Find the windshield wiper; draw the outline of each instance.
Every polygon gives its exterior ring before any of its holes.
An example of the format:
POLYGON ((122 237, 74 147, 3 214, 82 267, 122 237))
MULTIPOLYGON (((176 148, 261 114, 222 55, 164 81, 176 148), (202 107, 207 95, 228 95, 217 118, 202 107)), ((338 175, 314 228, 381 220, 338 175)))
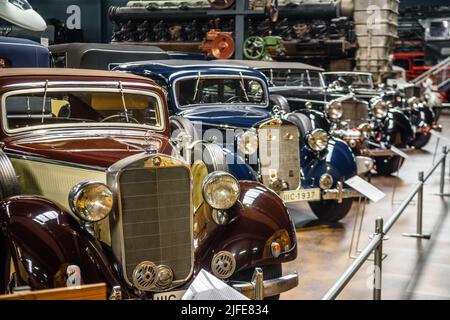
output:
POLYGON ((247 102, 249 102, 249 98, 247 92, 247 90, 245 88, 244 78, 243 77, 242 72, 238 73, 240 74, 240 81, 241 87, 245 96, 247 102))
POLYGON ((121 96, 122 100, 123 108, 124 109, 126 122, 129 123, 128 112, 126 105, 126 103, 123 90, 122 82, 120 81, 119 80, 119 84, 121 96))
POLYGON ((50 81, 46 80, 45 85, 43 101, 42 106, 42 111, 41 122, 43 125, 44 121, 45 111, 45 106, 47 94, 48 88, 48 82, 50 81))
POLYGON ((201 77, 201 73, 199 72, 198 71, 197 79, 195 87, 194 95, 193 100, 195 102, 197 98, 198 91, 201 77))

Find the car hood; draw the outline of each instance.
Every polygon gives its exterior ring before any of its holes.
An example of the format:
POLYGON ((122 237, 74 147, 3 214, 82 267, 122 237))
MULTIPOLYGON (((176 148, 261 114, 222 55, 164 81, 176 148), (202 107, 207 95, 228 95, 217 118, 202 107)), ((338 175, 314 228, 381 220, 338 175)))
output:
POLYGON ((208 107, 196 107, 182 112, 180 115, 187 118, 193 122, 202 122, 206 125, 225 125, 233 127, 246 128, 250 128, 259 122, 266 120, 272 117, 272 114, 265 108, 241 106, 236 105, 227 107, 220 106, 208 107))
POLYGON ((30 134, 11 137, 5 140, 5 146, 4 151, 11 156, 24 156, 52 161, 72 163, 75 165, 88 166, 107 168, 118 161, 129 156, 144 152, 146 148, 150 148, 160 153, 171 155, 173 150, 168 138, 162 135, 154 133, 146 133, 142 131, 119 131, 111 132, 84 130, 80 132, 73 131, 69 132, 47 132, 44 134, 30 134))

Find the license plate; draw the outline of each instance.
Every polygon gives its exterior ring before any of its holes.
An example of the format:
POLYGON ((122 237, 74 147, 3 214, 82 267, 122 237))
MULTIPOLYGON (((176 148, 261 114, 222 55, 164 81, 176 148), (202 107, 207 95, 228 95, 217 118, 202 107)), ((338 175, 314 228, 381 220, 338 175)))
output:
POLYGON ((181 300, 181 299, 184 295, 186 291, 187 290, 181 290, 177 291, 165 292, 154 294, 153 299, 154 300, 181 300))
POLYGON ((321 200, 321 191, 320 187, 315 189, 308 189, 300 190, 288 191, 284 191, 280 193, 280 196, 285 203, 295 202, 306 201, 317 201, 321 200))

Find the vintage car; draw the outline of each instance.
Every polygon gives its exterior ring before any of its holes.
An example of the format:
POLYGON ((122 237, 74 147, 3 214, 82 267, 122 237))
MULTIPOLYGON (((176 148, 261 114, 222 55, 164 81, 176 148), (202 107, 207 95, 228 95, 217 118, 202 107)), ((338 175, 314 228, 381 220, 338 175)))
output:
MULTIPOLYGON (((298 275, 293 273, 282 276, 282 264, 297 257, 296 233, 287 208, 276 194, 260 183, 249 181, 238 181, 228 173, 219 171, 209 172, 206 164, 199 160, 191 167, 180 157, 170 140, 170 129, 165 92, 149 79, 117 72, 68 69, 8 69, 0 72, 1 121, 0 180, 0 293, 11 292, 15 287, 28 286, 32 289, 54 288, 80 284, 107 283, 110 298, 139 299, 162 299, 179 298, 203 268, 250 298, 274 297, 298 285, 298 275)), ((217 145, 204 144, 205 148, 218 149, 217 145)))
POLYGON ((24 39, 9 37, 4 37, 0 36, 0 68, 27 68, 36 67, 47 68, 50 66, 51 56, 48 49, 44 46, 36 42, 24 39))
POLYGON ((49 49, 53 57, 55 67, 60 68, 77 68, 103 70, 110 70, 122 63, 133 61, 160 59, 170 59, 170 55, 158 47, 141 45, 106 44, 98 43, 71 43, 67 44, 50 45, 49 49))
POLYGON ((142 45, 116 44, 90 43, 70 43, 49 46, 53 58, 54 66, 58 68, 75 68, 105 70, 111 70, 116 66, 123 63, 135 61, 159 60, 164 59, 185 59, 206 60, 206 56, 200 53, 194 53, 171 51, 164 51, 158 47, 142 45))
POLYGON ((272 101, 287 112, 302 113, 308 115, 314 125, 329 131, 333 136, 338 137, 346 141, 356 155, 370 156, 375 162, 374 167, 379 175, 389 175, 400 169, 404 159, 396 153, 390 150, 391 145, 401 148, 406 147, 407 143, 413 138, 412 128, 408 118, 401 111, 394 109, 388 110, 384 103, 375 103, 371 105, 362 97, 343 88, 327 88, 322 75, 322 69, 300 63, 253 61, 239 61, 239 64, 245 65, 261 71, 267 76, 271 85, 270 90, 272 101))
POLYGON ((383 86, 376 87, 373 80, 371 73, 355 72, 322 72, 325 85, 339 91, 343 91, 347 93, 353 92, 358 98, 366 100, 370 106, 381 101, 386 104, 389 110, 395 110, 403 112, 411 122, 414 133, 413 137, 407 144, 418 149, 424 147, 428 142, 431 136, 430 130, 434 128, 435 117, 433 109, 425 102, 421 101, 418 97, 414 96, 415 92, 413 85, 405 85, 401 86, 397 85, 387 87, 383 86))
MULTIPOLYGON (((230 65, 228 62, 208 61, 167 60, 123 64, 113 70, 133 73, 151 78, 167 90, 172 128, 188 134, 190 142, 204 140, 214 142, 224 147, 227 163, 220 168, 231 173, 240 180, 257 180, 277 192, 286 203, 303 201, 307 201, 318 218, 324 221, 337 221, 344 217, 351 208, 353 198, 359 196, 356 192, 344 186, 344 181, 361 172, 370 171, 371 160, 362 156, 356 159, 347 145, 341 140, 332 138, 323 129, 314 129, 306 115, 290 113, 285 114, 279 110, 273 111, 269 104, 269 95, 266 77, 261 73, 249 68, 230 65)), ((186 158, 193 153, 183 139, 186 158)), ((209 159, 216 156, 207 154, 209 159)))

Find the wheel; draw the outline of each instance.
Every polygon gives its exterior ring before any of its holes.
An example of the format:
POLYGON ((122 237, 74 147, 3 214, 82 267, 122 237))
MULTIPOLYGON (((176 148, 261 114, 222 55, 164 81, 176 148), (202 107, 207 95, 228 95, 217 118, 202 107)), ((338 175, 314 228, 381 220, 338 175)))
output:
POLYGON ((285 116, 285 119, 293 123, 298 127, 300 135, 300 139, 302 146, 303 144, 303 140, 307 133, 314 129, 311 121, 309 117, 306 115, 301 113, 295 112, 297 113, 290 113, 285 116))
POLYGON ((258 36, 252 36, 248 38, 247 38, 244 43, 244 49, 243 51, 246 58, 250 60, 259 60, 263 57, 264 53, 265 46, 264 39, 258 36))
MULTIPOLYGON (((262 267, 263 273, 263 279, 266 280, 274 279, 278 278, 282 276, 282 266, 281 264, 277 264, 275 265, 271 265, 262 267)), ((249 269, 240 272, 234 275, 230 278, 230 280, 235 281, 240 281, 251 282, 254 270, 255 269, 249 269)), ((273 296, 264 298, 264 300, 279 300, 280 296, 281 295, 277 295, 273 296)))
POLYGON ((235 0, 208 0, 208 1, 213 9, 222 10, 230 8, 235 2, 235 0))
POLYGON ((275 95, 270 95, 270 104, 272 108, 276 106, 277 106, 283 111, 286 113, 292 112, 291 111, 288 100, 283 96, 274 94, 275 95))
POLYGON ((375 160, 375 171, 376 169, 378 175, 383 176, 390 176, 394 173, 398 171, 404 163, 404 159, 400 156, 393 156, 391 157, 376 157, 375 160))
POLYGON ((309 206, 313 212, 320 221, 333 223, 337 222, 343 218, 347 215, 351 208, 353 203, 353 199, 349 198, 350 199, 343 199, 342 203, 338 203, 337 201, 333 200, 324 201, 316 202, 309 202, 309 206))
POLYGON ((431 135, 430 133, 424 134, 426 133, 417 133, 416 132, 415 137, 410 144, 410 146, 414 147, 416 149, 420 149, 424 147, 429 141, 431 137, 431 135))

